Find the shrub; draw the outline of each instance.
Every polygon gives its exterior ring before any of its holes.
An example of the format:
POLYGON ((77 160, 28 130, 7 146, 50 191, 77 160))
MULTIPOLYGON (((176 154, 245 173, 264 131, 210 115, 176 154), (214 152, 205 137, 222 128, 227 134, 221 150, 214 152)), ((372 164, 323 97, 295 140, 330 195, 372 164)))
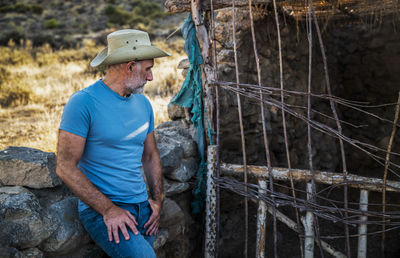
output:
POLYGON ((13 5, 7 5, 0 7, 0 13, 16 12, 17 13, 27 13, 32 12, 35 14, 39 14, 39 15, 43 13, 44 9, 40 4, 31 4, 33 5, 21 3, 17 3, 13 5))
POLYGON ((59 22, 56 19, 52 18, 51 19, 45 20, 45 26, 47 29, 51 29, 55 28, 59 26, 59 22))
POLYGON ((107 17, 108 17, 108 21, 111 23, 121 25, 127 24, 127 22, 131 19, 131 15, 129 12, 125 11, 120 7, 117 8, 111 5, 109 5, 105 8, 104 12, 107 17))

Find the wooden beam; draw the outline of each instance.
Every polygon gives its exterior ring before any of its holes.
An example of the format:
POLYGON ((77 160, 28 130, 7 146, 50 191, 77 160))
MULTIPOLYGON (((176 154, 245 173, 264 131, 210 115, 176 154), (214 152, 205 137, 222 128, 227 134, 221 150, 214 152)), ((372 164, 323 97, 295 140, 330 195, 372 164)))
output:
MULTIPOLYGON (((167 11, 171 13, 175 13, 190 12, 191 10, 191 0, 166 0, 164 4, 164 6, 167 10, 167 11)), ((213 3, 214 6, 214 10, 224 8, 231 7, 232 5, 232 0, 214 0, 213 3)), ((201 10, 205 11, 209 11, 211 9, 210 2, 211 1, 201 1, 200 6, 201 10)), ((248 0, 235 0, 235 6, 238 7, 247 7, 248 5, 248 0)), ((268 1, 270 0, 253 0, 253 5, 264 5, 270 2, 268 1)))
MULTIPOLYGON (((384 187, 383 180, 376 178, 365 177, 352 174, 348 174, 347 177, 348 186, 351 187, 373 191, 382 192, 384 187)), ((337 173, 321 171, 315 171, 314 179, 316 183, 320 183, 329 185, 340 184, 344 183, 343 174, 341 173, 337 173)), ((243 173, 244 169, 242 165, 230 164, 221 162, 221 175, 239 175, 243 173)), ((268 170, 266 166, 247 166, 249 175, 258 178, 262 178, 269 179, 268 170)), ((309 182, 311 178, 311 174, 309 170, 291 169, 292 177, 295 181, 309 182)), ((274 180, 287 181, 289 180, 289 168, 280 168, 274 167, 272 170, 274 180)), ((386 191, 400 192, 400 182, 387 180, 386 183, 386 191)))

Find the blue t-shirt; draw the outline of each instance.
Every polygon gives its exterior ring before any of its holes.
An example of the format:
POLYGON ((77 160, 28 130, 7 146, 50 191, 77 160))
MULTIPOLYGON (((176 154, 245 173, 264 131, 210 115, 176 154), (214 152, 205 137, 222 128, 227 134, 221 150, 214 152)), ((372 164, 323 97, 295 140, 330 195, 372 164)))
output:
MULTIPOLYGON (((145 183, 141 171, 142 164, 141 160, 146 136, 154 130, 153 110, 149 101, 143 94, 133 94, 128 97, 123 97, 111 90, 100 80, 90 86, 73 94, 64 109, 59 129, 87 138, 83 154, 77 166, 100 191, 113 201, 127 203, 137 203, 146 201, 148 197, 145 183)), ((78 207, 79 211, 86 209, 87 205, 80 201, 78 207)))

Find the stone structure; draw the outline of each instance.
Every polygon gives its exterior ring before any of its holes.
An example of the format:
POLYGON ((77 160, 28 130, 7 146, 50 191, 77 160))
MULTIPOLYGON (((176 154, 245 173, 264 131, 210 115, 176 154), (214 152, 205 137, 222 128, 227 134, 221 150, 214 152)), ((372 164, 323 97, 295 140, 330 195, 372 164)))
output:
MULTIPOLYGON (((101 249, 94 244, 82 226, 78 218, 77 205, 78 200, 58 178, 55 172, 56 162, 54 153, 46 153, 39 150, 21 147, 10 147, 0 152, 0 257, 106 257, 101 249)), ((200 244, 197 235, 200 229, 199 225, 191 213, 191 193, 193 177, 197 170, 197 146, 191 135, 190 130, 183 125, 181 121, 172 121, 161 125, 155 129, 156 139, 163 165, 164 185, 166 196, 162 212, 159 232, 156 237, 154 245, 157 253, 157 257, 188 257, 200 244)))

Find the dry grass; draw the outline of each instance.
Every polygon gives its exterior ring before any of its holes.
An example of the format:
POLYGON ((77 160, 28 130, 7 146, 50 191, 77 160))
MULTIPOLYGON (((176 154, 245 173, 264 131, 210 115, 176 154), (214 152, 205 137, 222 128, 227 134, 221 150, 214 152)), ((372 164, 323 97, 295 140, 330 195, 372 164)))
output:
MULTIPOLYGON (((101 72, 89 68, 88 63, 102 47, 94 45, 93 41, 87 41, 78 49, 67 49, 54 51, 48 46, 33 49, 28 41, 22 47, 11 44, 7 47, 0 47, 1 58, 0 63, 0 150, 9 146, 25 146, 52 152, 56 150, 58 128, 63 107, 72 93, 89 85, 101 77, 101 72)), ((177 92, 184 79, 180 72, 176 70, 179 61, 185 57, 183 50, 183 41, 179 41, 168 44, 158 42, 154 43, 171 53, 172 57, 157 60, 153 69, 154 81, 148 84, 145 93, 151 101, 154 109, 156 125, 168 120, 167 107, 172 94, 177 92)))

